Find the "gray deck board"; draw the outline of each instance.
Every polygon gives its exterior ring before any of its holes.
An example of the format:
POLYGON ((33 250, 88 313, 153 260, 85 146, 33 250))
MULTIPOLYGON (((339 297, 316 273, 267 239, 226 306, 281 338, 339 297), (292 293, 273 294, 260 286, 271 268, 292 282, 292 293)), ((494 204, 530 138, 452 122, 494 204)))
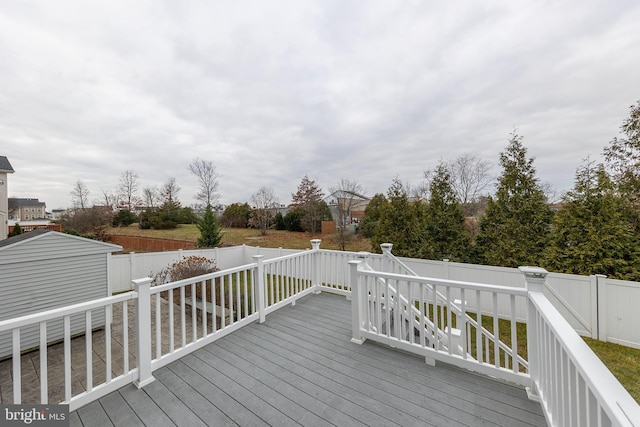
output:
POLYGON ((521 388, 439 363, 435 367, 425 364, 424 359, 370 342, 359 345, 351 343, 351 319, 350 302, 343 297, 322 294, 308 296, 298 301, 294 307, 285 307, 267 316, 266 322, 245 327, 155 372, 156 381, 141 389, 129 385, 71 414, 71 425, 98 426, 107 425, 196 426, 200 425, 279 426, 414 426, 547 426, 538 403, 529 401, 521 388))
MULTIPOLYGON (((489 398, 480 397, 489 408, 477 405, 478 393, 487 394, 487 388, 493 389, 491 396, 501 392, 503 399, 517 403, 523 400, 512 395, 523 391, 515 387, 505 387, 504 383, 494 382, 488 385, 486 378, 480 377, 481 384, 477 387, 469 373, 462 371, 463 377, 453 381, 442 378, 435 379, 439 382, 438 386, 425 387, 423 383, 434 383, 433 373, 425 374, 431 370, 438 372, 447 369, 442 367, 434 368, 424 365, 423 361, 412 356, 405 358, 406 362, 418 362, 417 372, 409 372, 404 369, 397 369, 384 361, 366 355, 368 346, 345 346, 343 342, 332 343, 327 337, 306 329, 295 330, 296 325, 288 322, 285 317, 276 318, 274 314, 274 319, 270 323, 270 333, 278 334, 285 339, 292 336, 298 340, 295 345, 311 351, 311 358, 315 354, 322 355, 337 362, 328 366, 332 369, 341 370, 345 365, 357 368, 359 377, 374 381, 378 379, 386 382, 402 394, 407 386, 420 392, 425 398, 440 402, 446 406, 453 405, 464 411, 471 412, 476 418, 480 413, 490 418, 493 425, 517 425, 520 418, 535 423, 537 415, 529 411, 498 402, 502 407, 501 412, 508 416, 501 421, 495 417, 495 411, 489 398), (309 343, 301 341, 305 336, 314 337, 314 341, 309 343), (470 380, 472 382, 461 388, 461 383, 470 380), (364 352, 355 349, 363 348, 364 352)), ((448 372, 451 376, 459 373, 457 369, 448 372)), ((534 409, 537 404, 527 400, 534 409)))
POLYGON ((144 426, 144 424, 136 414, 134 410, 129 406, 120 393, 112 393, 100 400, 100 403, 113 425, 118 426, 127 427, 144 426))

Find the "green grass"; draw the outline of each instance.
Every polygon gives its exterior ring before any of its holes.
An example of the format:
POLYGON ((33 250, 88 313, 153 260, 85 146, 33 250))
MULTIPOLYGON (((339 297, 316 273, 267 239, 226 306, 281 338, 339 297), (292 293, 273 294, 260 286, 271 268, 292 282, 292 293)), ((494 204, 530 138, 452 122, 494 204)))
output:
MULTIPOLYGON (((322 239, 321 248, 326 249, 339 249, 337 235, 327 235, 323 236, 319 234, 313 235, 301 232, 290 232, 282 230, 269 230, 265 236, 260 234, 259 230, 243 228, 223 228, 223 235, 222 246, 235 246, 244 244, 269 248, 306 249, 311 247, 310 239, 322 239)), ((196 225, 179 225, 176 229, 166 230, 141 230, 136 223, 128 227, 117 227, 109 228, 107 232, 112 235, 143 236, 148 237, 191 241, 195 242, 200 235, 196 225)), ((369 240, 358 235, 353 235, 346 249, 350 251, 370 251, 371 247, 369 240)))
MULTIPOLYGON (((612 373, 635 400, 640 404, 640 349, 633 348, 583 337, 586 343, 612 373)), ((518 348, 518 354, 528 360, 527 343, 527 329, 525 323, 516 323, 516 329, 518 348)), ((499 339, 510 347, 511 343, 511 325, 508 320, 499 319, 499 339)), ((483 315, 482 324, 488 331, 493 332, 493 318, 483 315)), ((472 327, 471 336, 471 354, 477 358, 476 349, 476 330, 472 327)), ((443 311, 445 322, 439 310, 438 317, 439 327, 443 329, 447 325, 446 307, 443 311)), ((493 343, 489 343, 490 354, 489 363, 494 363, 493 343)), ((457 321, 456 316, 452 314, 452 327, 456 327, 457 321)), ((433 317, 433 306, 429 304, 429 315, 433 317)), ((476 313, 468 313, 472 318, 476 320, 476 313)), ((504 354, 500 352, 501 362, 504 363, 504 354)))
POLYGON ((640 349, 636 349, 612 343, 604 342, 588 338, 584 338, 584 340, 594 352, 603 362, 618 380, 638 403, 640 403, 640 349))

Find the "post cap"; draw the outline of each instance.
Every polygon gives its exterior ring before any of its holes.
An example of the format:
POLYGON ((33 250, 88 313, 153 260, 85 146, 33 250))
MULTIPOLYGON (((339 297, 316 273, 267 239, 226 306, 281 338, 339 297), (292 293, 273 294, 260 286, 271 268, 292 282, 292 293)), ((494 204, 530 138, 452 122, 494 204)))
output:
POLYGON ((517 268, 528 278, 537 279, 545 279, 549 272, 545 269, 540 267, 526 266, 521 266, 517 268))

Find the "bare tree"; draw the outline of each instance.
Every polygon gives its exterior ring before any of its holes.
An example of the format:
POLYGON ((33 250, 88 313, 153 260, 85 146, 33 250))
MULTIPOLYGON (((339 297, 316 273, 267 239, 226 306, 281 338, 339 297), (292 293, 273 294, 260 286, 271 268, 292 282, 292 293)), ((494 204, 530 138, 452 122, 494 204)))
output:
POLYGON ((118 186, 119 199, 122 200, 127 209, 131 210, 139 203, 139 199, 136 195, 136 191, 138 190, 138 175, 132 170, 126 170, 121 174, 120 178, 120 182, 118 186))
POLYGON ((89 207, 88 204, 89 191, 88 188, 84 182, 80 180, 77 180, 71 192, 72 202, 75 208, 79 209, 84 210, 89 207))
POLYGON ((333 211, 337 229, 340 248, 344 251, 347 243, 350 236, 348 227, 352 222, 352 212, 355 207, 362 204, 366 199, 362 194, 363 190, 361 185, 355 181, 344 178, 342 178, 336 186, 329 189, 332 199, 330 203, 330 207, 333 211))
POLYGON ((547 202, 551 204, 559 203, 561 199, 562 194, 558 192, 556 188, 549 182, 541 182, 540 187, 544 193, 547 199, 547 202))
POLYGON ((279 202, 273 190, 263 186, 255 193, 251 197, 252 210, 250 219, 250 223, 258 228, 262 235, 266 235, 268 229, 271 224, 271 222, 275 215, 275 209, 279 203, 279 202))
POLYGON ((145 206, 149 208, 153 209, 158 205, 161 200, 160 191, 156 186, 150 186, 143 189, 143 198, 145 206))
POLYGON ((165 203, 174 204, 178 204, 179 200, 177 199, 177 195, 181 188, 181 187, 177 185, 175 177, 170 177, 163 185, 160 191, 160 193, 165 203))
POLYGON ((490 163, 472 154, 466 153, 459 156, 447 164, 452 179, 451 184, 460 202, 463 206, 476 201, 489 186, 493 180, 489 173, 491 167, 490 163))
POLYGON ((218 185, 218 173, 216 172, 216 168, 211 161, 207 161, 202 159, 196 158, 191 163, 188 168, 198 179, 199 183, 199 191, 196 195, 197 199, 205 203, 205 205, 214 205, 217 201, 219 197, 217 193, 218 185))
POLYGON ((109 190, 101 189, 102 195, 102 199, 100 199, 98 203, 94 202, 96 204, 100 204, 106 206, 110 206, 112 209, 117 207, 118 205, 118 195, 109 190))

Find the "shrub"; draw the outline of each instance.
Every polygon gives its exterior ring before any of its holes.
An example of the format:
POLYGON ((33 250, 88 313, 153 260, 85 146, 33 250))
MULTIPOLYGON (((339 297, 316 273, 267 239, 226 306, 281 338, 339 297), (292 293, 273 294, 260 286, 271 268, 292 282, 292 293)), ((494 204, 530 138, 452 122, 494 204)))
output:
POLYGON ((302 219, 304 215, 303 211, 299 209, 293 209, 287 213, 284 217, 284 223, 286 231, 293 231, 300 232, 304 231, 302 225, 302 219))
POLYGON ((127 209, 121 209, 115 216, 112 223, 114 227, 122 226, 127 227, 137 221, 137 217, 134 213, 127 209))
POLYGON ((189 256, 166 267, 159 272, 152 275, 152 286, 155 286, 202 275, 214 272, 219 270, 217 266, 216 260, 198 256, 189 256))
POLYGON ((276 230, 285 230, 286 228, 284 220, 284 218, 281 212, 279 212, 275 215, 274 219, 274 223, 276 230))
POLYGON ((18 235, 22 234, 22 230, 19 224, 20 223, 16 223, 14 227, 10 233, 8 233, 7 237, 17 236, 18 235))

